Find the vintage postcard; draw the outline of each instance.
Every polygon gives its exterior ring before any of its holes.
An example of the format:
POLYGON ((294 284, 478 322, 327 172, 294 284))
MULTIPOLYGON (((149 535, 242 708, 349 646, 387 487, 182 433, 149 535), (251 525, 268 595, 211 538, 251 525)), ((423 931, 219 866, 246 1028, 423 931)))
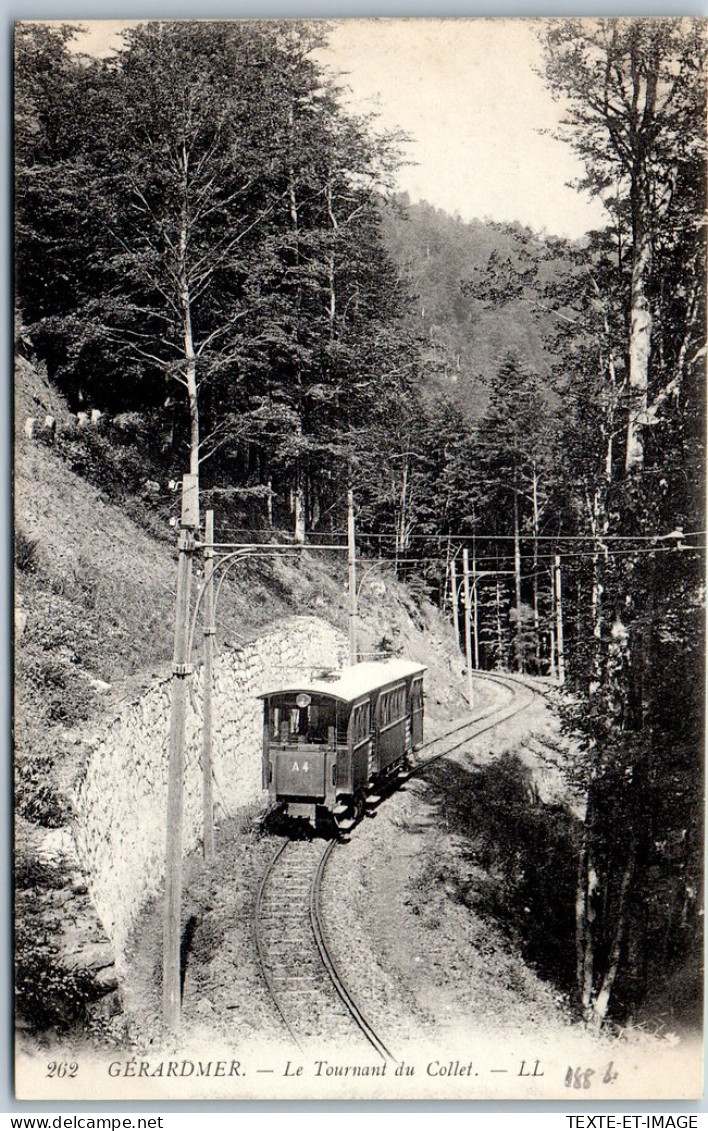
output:
POLYGON ((703 1091, 703 700, 705 560, 706 20, 686 18, 24 21, 15 25, 15 1092, 21 1100, 355 1099, 696 1100, 703 1091))

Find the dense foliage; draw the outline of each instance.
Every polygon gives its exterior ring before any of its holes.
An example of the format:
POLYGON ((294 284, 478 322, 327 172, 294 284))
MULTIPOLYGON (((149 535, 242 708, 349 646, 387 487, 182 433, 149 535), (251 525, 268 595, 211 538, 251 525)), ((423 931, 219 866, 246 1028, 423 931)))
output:
POLYGON ((125 50, 110 60, 72 56, 63 33, 27 25, 18 31, 17 290, 21 311, 36 347, 75 406, 160 417, 167 464, 202 472, 203 483, 253 488, 297 513, 298 535, 338 501, 355 433, 359 446, 386 415, 385 396, 371 394, 372 379, 384 382, 389 369, 396 389, 407 342, 388 331, 400 308, 400 287, 381 243, 379 198, 395 157, 393 139, 375 138, 364 122, 344 114, 310 56, 319 38, 317 26, 253 22, 148 24, 126 34, 125 50))
POLYGON ((76 410, 89 406, 130 421, 145 454, 130 465, 99 454, 115 445, 107 426, 93 446, 78 440, 74 456, 114 464, 135 495, 139 478, 199 469, 202 487, 230 491, 248 503, 248 524, 289 525, 298 537, 343 528, 346 489, 354 487, 362 552, 395 558, 400 571, 458 613, 463 637, 462 547, 469 555, 468 621, 474 663, 560 678, 569 693, 564 710, 581 752, 567 773, 588 801, 578 856, 576 984, 577 1004, 588 1023, 635 1016, 666 999, 695 960, 702 829, 699 797, 702 697, 695 671, 702 648, 702 562, 705 345, 705 47, 699 21, 624 20, 552 21, 544 34, 546 82, 566 108, 564 134, 586 163, 585 187, 605 201, 609 225, 578 243, 535 235, 519 225, 464 224, 426 206, 388 198, 397 142, 344 110, 312 54, 324 33, 316 24, 276 23, 148 23, 126 33, 122 52, 102 61, 71 53, 72 30, 25 24, 17 30, 17 300, 28 335, 76 410))

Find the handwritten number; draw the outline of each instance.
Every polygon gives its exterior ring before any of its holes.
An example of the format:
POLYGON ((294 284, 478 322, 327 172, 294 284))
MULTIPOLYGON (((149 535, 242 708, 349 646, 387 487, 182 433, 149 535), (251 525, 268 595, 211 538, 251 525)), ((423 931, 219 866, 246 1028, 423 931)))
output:
POLYGON ((595 1072, 592 1068, 587 1068, 583 1069, 579 1067, 573 1068, 569 1066, 566 1073, 564 1082, 566 1087, 571 1087, 576 1090, 586 1090, 591 1088, 591 1080, 595 1072))

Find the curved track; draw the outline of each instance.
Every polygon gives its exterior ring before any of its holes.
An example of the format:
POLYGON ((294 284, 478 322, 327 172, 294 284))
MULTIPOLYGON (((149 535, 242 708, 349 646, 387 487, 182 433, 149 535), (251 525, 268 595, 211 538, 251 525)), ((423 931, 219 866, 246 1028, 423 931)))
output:
POLYGON ((416 753, 416 763, 406 777, 412 776, 422 771, 425 767, 459 749, 469 741, 513 717, 529 707, 538 692, 522 681, 510 676, 479 672, 474 674, 476 679, 482 679, 498 684, 510 693, 510 701, 506 706, 490 708, 483 712, 474 715, 469 719, 419 747, 416 753), (520 691, 527 692, 520 697, 520 691))
MULTIPOLYGON (((314 1042, 338 1043, 373 1048, 381 1060, 396 1060, 353 999, 329 950, 321 909, 321 889, 324 872, 338 841, 287 840, 281 842, 259 884, 255 912, 255 939, 263 975, 280 1018, 294 1042, 303 1052, 314 1042)), ((509 702, 500 708, 489 708, 418 748, 416 765, 403 776, 403 780, 423 771, 426 767, 464 746, 467 742, 526 709, 538 692, 512 677, 478 673, 477 677, 499 684, 509 692, 509 702)))
POLYGON ((321 885, 325 869, 336 842, 288 840, 279 846, 263 877, 257 894, 255 922, 256 941, 261 967, 276 1008, 291 1037, 303 1052, 311 1042, 348 1045, 359 1044, 363 1053, 365 1041, 384 1060, 395 1060, 351 997, 329 952, 321 909, 321 885))

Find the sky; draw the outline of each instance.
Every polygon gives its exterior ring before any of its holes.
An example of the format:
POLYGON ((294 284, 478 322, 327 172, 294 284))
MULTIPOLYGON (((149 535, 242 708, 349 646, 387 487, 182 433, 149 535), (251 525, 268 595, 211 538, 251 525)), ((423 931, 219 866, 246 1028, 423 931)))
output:
POLYGON ((583 171, 570 146, 538 131, 554 131, 562 113, 534 68, 543 62, 537 34, 542 22, 523 19, 464 19, 446 20, 384 19, 342 21, 331 34, 329 52, 323 55, 335 71, 346 71, 352 108, 379 110, 382 127, 401 128, 414 137, 406 156, 417 163, 400 170, 399 184, 414 200, 423 199, 465 220, 489 218, 500 221, 518 220, 534 229, 575 238, 607 219, 599 203, 567 186, 581 176, 583 171))
MULTIPOLYGON (((400 129, 412 137, 404 152, 409 163, 399 172, 399 187, 414 200, 424 200, 464 220, 518 221, 536 230, 574 238, 607 220, 600 203, 568 186, 583 174, 570 146, 551 137, 562 113, 534 68, 541 66, 541 50, 537 36, 543 21, 507 18, 433 19, 377 19, 333 20, 328 49, 319 53, 319 59, 342 78, 345 100, 355 112, 376 111, 381 129, 400 129)), ((94 21, 80 47, 103 55, 116 43, 121 21, 94 21)))

